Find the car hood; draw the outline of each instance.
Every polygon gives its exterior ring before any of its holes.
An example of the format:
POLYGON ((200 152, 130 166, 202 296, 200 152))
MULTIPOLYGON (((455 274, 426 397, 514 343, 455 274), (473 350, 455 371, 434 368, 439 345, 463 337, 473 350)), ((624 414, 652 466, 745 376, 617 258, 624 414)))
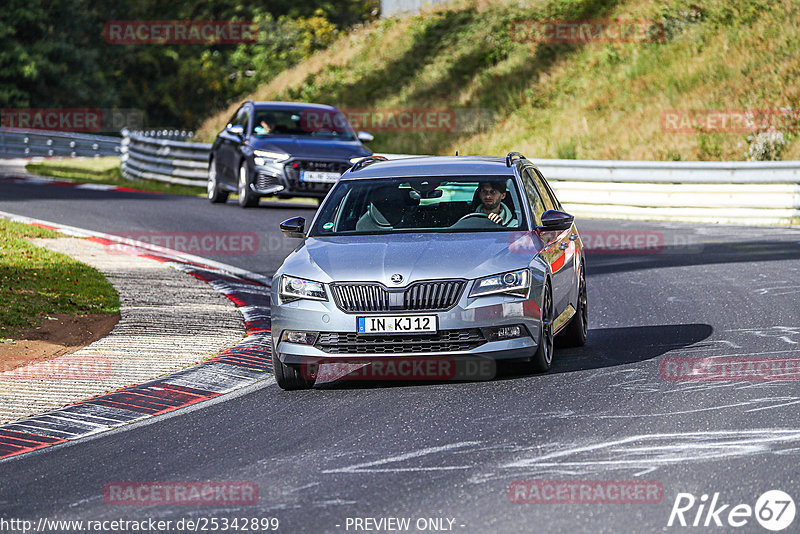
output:
POLYGON ((322 282, 343 281, 377 281, 391 287, 390 277, 394 274, 400 274, 403 278, 402 286, 417 280, 452 278, 477 278, 497 273, 526 267, 535 253, 527 249, 524 253, 510 245, 520 236, 520 232, 484 232, 480 233, 436 234, 407 234, 310 238, 287 258, 281 271, 287 274, 314 279, 322 282))
POLYGON ((346 160, 353 157, 370 155, 373 153, 357 141, 349 141, 325 140, 295 137, 271 137, 267 138, 254 138, 249 141, 254 150, 279 151, 285 152, 295 157, 328 158, 346 160))

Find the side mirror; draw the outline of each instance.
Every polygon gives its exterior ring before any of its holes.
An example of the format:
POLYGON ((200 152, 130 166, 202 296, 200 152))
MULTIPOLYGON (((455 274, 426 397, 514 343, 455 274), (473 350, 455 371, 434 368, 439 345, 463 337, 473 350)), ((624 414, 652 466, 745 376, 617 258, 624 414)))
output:
POLYGON ((231 135, 236 136, 240 138, 244 138, 244 130, 243 126, 239 125, 228 125, 226 128, 226 132, 231 135))
POLYGON ((541 221, 541 225, 537 227, 538 230, 543 231, 560 231, 569 229, 574 221, 574 216, 558 210, 546 210, 542 216, 541 221))
POLYGON ((357 132, 357 138, 362 142, 372 142, 374 139, 374 135, 364 131, 361 131, 357 132))
POLYGON ((305 236, 304 230, 305 224, 305 219, 302 217, 295 217, 286 220, 280 223, 280 229, 285 237, 296 238, 304 238, 305 236))

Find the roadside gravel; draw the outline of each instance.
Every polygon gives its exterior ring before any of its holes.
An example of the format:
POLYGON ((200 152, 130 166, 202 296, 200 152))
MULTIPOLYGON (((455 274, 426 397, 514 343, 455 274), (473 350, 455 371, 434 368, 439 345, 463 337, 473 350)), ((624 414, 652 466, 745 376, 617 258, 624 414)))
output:
POLYGON ((66 254, 101 271, 119 293, 121 319, 108 336, 70 354, 0 374, 0 425, 58 408, 127 386, 141 383, 195 364, 239 342, 245 334, 242 317, 232 302, 204 282, 155 260, 111 250, 101 244, 84 239, 61 238, 57 239, 32 239, 33 244, 66 254))

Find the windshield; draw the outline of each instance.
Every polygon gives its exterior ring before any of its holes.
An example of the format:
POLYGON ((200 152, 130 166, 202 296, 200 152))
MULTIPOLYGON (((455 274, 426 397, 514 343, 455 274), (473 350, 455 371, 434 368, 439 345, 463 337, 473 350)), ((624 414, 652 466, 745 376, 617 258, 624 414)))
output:
POLYGON ((423 177, 370 180, 345 180, 338 183, 330 194, 308 235, 314 236, 357 235, 414 232, 460 232, 528 230, 514 180, 506 176, 476 176, 472 177, 423 177))
POLYGON ((260 137, 277 136, 291 136, 314 137, 351 141, 355 139, 355 133, 345 117, 341 112, 314 108, 298 109, 260 109, 256 108, 252 134, 260 137))

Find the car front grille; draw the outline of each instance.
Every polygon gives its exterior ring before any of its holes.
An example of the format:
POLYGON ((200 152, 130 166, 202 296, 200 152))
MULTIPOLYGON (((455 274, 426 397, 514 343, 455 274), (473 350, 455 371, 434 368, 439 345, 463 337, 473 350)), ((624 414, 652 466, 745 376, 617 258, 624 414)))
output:
POLYGON ((297 191, 327 192, 332 187, 333 183, 304 182, 300 181, 300 173, 303 171, 314 171, 343 173, 351 167, 350 162, 315 160, 302 160, 301 159, 288 161, 285 165, 285 173, 291 189, 297 191))
POLYGON ((442 311, 450 309, 457 303, 466 284, 465 280, 447 280, 443 281, 434 281, 416 282, 403 289, 389 289, 378 283, 363 283, 331 284, 334 300, 338 308, 347 313, 383 312, 396 311, 442 311))
POLYGON ((440 282, 422 282, 413 284, 404 291, 404 309, 409 310, 445 310, 450 308, 456 304, 466 283, 465 281, 442 281, 440 282))
POLYGON ((384 286, 377 284, 337 284, 331 286, 335 301, 340 310, 347 312, 378 312, 389 311, 389 292, 384 286))
POLYGON ((436 333, 416 334, 399 334, 365 335, 354 333, 320 333, 315 345, 321 351, 332 354, 383 354, 449 352, 466 351, 477 347, 487 342, 479 328, 470 329, 444 330, 436 333))

